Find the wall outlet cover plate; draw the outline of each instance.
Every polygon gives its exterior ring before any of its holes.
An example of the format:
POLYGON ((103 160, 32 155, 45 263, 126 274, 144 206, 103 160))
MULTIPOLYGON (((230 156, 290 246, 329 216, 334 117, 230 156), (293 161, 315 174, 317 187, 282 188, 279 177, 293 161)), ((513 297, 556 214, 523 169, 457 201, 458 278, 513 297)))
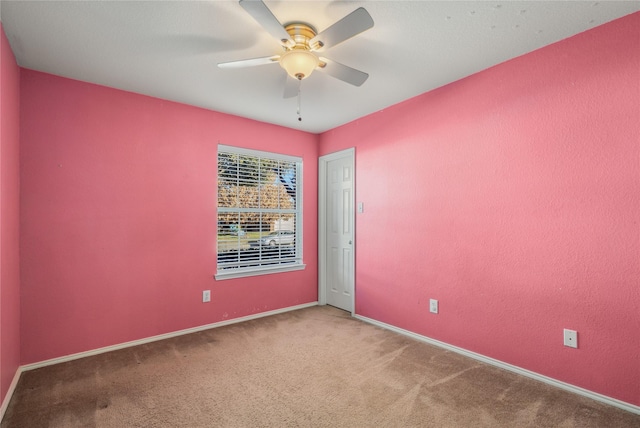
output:
POLYGON ((575 348, 578 348, 578 344, 577 331, 566 329, 564 329, 564 346, 575 348))

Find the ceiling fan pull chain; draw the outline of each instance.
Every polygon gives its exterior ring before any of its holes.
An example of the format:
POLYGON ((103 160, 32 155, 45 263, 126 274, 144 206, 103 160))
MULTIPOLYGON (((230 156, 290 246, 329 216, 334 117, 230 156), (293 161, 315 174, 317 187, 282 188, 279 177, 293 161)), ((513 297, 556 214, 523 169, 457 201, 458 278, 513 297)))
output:
POLYGON ((302 122, 301 111, 301 90, 300 86, 298 87, 297 102, 297 109, 298 121, 302 122))

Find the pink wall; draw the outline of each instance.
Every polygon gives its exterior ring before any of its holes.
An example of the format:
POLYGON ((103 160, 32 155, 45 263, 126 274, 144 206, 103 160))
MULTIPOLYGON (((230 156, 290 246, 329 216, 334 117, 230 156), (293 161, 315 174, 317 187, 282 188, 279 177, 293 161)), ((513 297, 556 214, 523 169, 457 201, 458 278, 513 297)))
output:
POLYGON ((21 82, 22 274, 22 364, 31 363, 169 332, 317 300, 317 136, 218 113, 23 69, 21 82), (307 266, 303 271, 216 282, 213 278, 216 268, 216 156, 218 143, 302 156, 304 164, 304 260, 307 266), (211 289, 212 303, 203 304, 200 298, 204 289, 211 289))
POLYGON ((498 66, 321 135, 321 155, 356 146, 356 200, 364 202, 366 212, 357 215, 356 313, 640 406, 640 12, 498 66), (579 331, 579 350, 562 347, 563 327, 579 331), (429 297, 440 300, 440 314, 428 314, 429 297))
POLYGON ((3 401, 20 363, 20 300, 19 235, 19 153, 20 71, 0 23, 0 225, 0 403, 3 401))

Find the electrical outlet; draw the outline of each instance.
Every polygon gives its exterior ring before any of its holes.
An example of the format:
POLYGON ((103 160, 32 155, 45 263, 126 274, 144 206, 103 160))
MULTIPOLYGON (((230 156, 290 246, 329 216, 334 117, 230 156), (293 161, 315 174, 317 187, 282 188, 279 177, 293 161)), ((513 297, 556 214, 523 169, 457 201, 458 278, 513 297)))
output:
POLYGON ((432 299, 431 298, 429 304, 430 302, 429 308, 430 312, 436 314, 438 313, 438 300, 432 299))
POLYGON ((211 298, 211 294, 210 290, 204 290, 202 294, 202 302, 210 302, 211 298))
POLYGON ((566 329, 564 329, 564 346, 575 348, 578 348, 578 342, 577 331, 566 329))

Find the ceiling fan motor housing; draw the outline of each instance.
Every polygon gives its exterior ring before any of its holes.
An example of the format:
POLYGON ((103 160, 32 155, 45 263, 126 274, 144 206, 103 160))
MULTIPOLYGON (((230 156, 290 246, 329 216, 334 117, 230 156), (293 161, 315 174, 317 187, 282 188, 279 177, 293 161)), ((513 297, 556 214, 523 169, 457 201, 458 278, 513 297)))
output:
POLYGON ((292 47, 286 47, 286 52, 281 55, 279 62, 291 77, 301 80, 309 76, 314 69, 319 65, 320 61, 316 54, 313 53, 309 41, 316 36, 316 31, 312 26, 302 23, 292 23, 285 26, 285 29, 295 43, 292 47))

